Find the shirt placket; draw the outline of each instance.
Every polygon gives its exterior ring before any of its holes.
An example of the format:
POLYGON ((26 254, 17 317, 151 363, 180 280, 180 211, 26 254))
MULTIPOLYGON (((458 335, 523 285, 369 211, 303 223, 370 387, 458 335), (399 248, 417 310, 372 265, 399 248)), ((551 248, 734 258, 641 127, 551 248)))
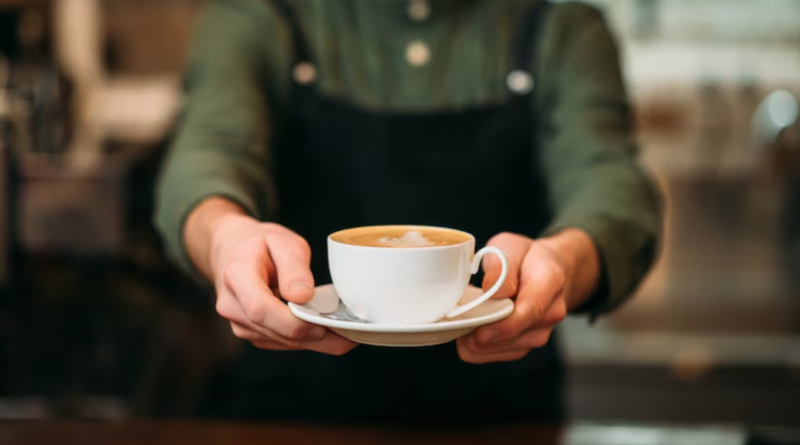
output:
POLYGON ((412 100, 420 93, 420 82, 425 82, 431 68, 432 61, 435 56, 432 39, 432 28, 435 20, 433 6, 430 0, 406 0, 403 13, 404 19, 408 24, 406 36, 403 42, 402 54, 404 65, 404 69, 408 75, 407 79, 414 79, 414 82, 404 82, 404 88, 407 99, 412 100))

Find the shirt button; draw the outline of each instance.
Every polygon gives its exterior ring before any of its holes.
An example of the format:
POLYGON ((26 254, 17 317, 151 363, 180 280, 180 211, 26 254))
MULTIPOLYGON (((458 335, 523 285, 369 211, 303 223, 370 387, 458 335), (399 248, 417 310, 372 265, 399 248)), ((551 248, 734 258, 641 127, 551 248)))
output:
POLYGON ((534 81, 532 77, 528 72, 521 70, 514 70, 508 74, 506 81, 510 90, 516 94, 523 95, 531 92, 534 86, 534 81))
POLYGON ((306 85, 310 84, 315 81, 316 77, 316 70, 314 66, 306 62, 301 62, 296 65, 293 70, 293 76, 296 82, 302 85, 306 85))
POLYGON ((430 17, 431 9, 428 0, 409 0, 408 9, 408 14, 411 20, 415 22, 421 22, 426 20, 430 17))
POLYGON ((420 41, 413 41, 406 47, 406 58, 409 64, 416 67, 420 67, 428 63, 431 56, 429 47, 424 43, 420 41))

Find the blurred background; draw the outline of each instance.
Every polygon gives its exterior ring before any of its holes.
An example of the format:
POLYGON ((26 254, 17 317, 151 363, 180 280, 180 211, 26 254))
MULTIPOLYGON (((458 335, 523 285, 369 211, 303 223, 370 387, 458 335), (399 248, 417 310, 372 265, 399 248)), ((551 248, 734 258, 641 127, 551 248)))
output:
MULTIPOLYGON (((186 43, 203 0, 0 0, 0 419, 57 418, 169 418, 186 416, 216 371, 237 354, 237 345, 214 315, 205 290, 196 286, 168 264, 151 224, 154 179, 180 102, 179 79, 186 43)), ((642 163, 655 175, 667 197, 668 214, 662 258, 633 301, 622 310, 590 327, 584 319, 569 319, 562 328, 571 381, 569 398, 574 419, 591 421, 686 422, 800 425, 800 127, 797 121, 800 88, 800 0, 592 0, 606 11, 623 51, 625 76, 637 111, 642 163)))

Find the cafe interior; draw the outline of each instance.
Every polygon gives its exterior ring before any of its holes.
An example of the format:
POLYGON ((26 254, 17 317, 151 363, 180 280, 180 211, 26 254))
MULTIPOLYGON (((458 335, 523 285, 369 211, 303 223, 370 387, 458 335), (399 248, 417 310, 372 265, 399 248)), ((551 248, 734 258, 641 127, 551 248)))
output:
POLYGON ((214 423, 192 418, 193 409, 214 375, 241 352, 241 343, 214 311, 208 291, 169 262, 153 224, 154 184, 181 106, 181 73, 194 22, 209 0, 0 0, 0 444, 34 444, 74 438, 80 443, 168 443, 322 443, 405 443, 424 439, 431 443, 671 444, 800 443, 800 25, 800 0, 589 0, 604 12, 621 50, 623 74, 635 111, 640 164, 652 175, 665 198, 665 219, 658 261, 627 305, 592 324, 583 317, 569 317, 559 326, 568 379, 568 424, 464 433, 373 430, 371 425, 350 429, 274 423, 214 423))

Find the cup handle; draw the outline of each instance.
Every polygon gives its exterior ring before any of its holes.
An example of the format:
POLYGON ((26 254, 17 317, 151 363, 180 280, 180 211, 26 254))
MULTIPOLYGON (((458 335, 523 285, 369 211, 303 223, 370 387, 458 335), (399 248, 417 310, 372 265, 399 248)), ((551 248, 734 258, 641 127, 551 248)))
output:
POLYGON ((482 249, 475 255, 471 265, 471 273, 474 274, 478 272, 482 260, 485 255, 491 253, 496 255, 500 258, 502 265, 502 271, 498 280, 488 291, 479 297, 467 303, 458 306, 448 313, 444 318, 453 318, 463 314, 473 309, 488 300, 498 291, 505 281, 507 277, 509 269, 507 255, 501 249, 491 246, 487 246, 482 249))

